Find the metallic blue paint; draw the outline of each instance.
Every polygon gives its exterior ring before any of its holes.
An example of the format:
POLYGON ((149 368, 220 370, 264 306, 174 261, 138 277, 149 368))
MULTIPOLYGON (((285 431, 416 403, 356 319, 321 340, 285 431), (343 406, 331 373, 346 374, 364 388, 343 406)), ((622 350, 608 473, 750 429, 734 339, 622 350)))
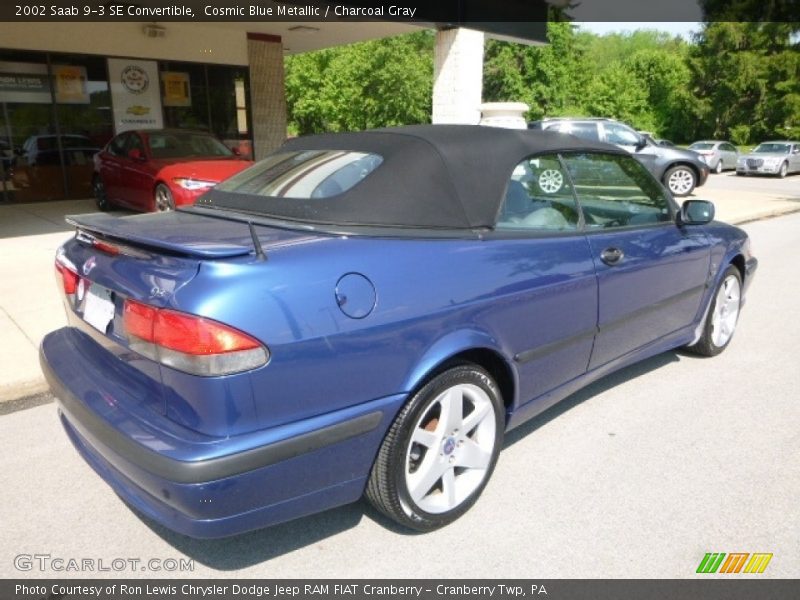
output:
POLYGON ((235 249, 252 245, 247 223, 177 213, 77 223, 83 230, 139 243, 148 257, 101 254, 73 238, 64 244, 63 253, 78 269, 91 257, 97 257, 90 278, 115 292, 117 315, 106 335, 91 329, 65 298, 70 325, 45 337, 42 347, 42 363, 60 385, 123 437, 177 461, 191 462, 229 456, 306 434, 378 410, 382 415, 380 425, 365 434, 241 474, 199 484, 179 484, 157 476, 96 441, 90 429, 64 407, 63 424, 82 455, 127 501, 169 528, 197 537, 219 537, 253 529, 356 500, 361 494, 382 438, 407 396, 453 356, 477 350, 492 351, 508 373, 507 428, 511 429, 597 378, 633 362, 692 341, 721 274, 734 258, 746 254, 744 232, 722 224, 680 227, 676 224, 526 237, 470 233, 461 238, 425 238, 342 235, 255 225, 267 261, 235 249), (252 371, 221 377, 195 377, 155 363, 131 351, 121 329, 121 310, 125 297, 214 319, 246 332, 270 348, 270 363, 252 371), (623 263, 609 267, 598 258, 601 250, 616 245, 626 253, 623 263), (342 311, 342 294, 359 309, 350 317, 342 311))

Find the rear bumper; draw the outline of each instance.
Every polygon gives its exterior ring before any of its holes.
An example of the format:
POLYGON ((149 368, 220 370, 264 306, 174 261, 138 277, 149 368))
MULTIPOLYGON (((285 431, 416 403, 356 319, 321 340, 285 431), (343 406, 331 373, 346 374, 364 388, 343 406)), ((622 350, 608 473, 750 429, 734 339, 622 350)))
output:
POLYGON ((77 347, 92 342, 76 329, 64 328, 46 336, 39 351, 42 369, 58 402, 62 424, 81 455, 127 502, 167 528, 197 538, 223 537, 281 522, 357 500, 361 496, 373 460, 385 432, 404 396, 400 395, 373 401, 330 414, 251 434, 217 439, 176 427, 154 411, 136 412, 126 395, 136 392, 130 381, 124 387, 113 375, 90 360, 80 362, 80 369, 74 369, 77 347))

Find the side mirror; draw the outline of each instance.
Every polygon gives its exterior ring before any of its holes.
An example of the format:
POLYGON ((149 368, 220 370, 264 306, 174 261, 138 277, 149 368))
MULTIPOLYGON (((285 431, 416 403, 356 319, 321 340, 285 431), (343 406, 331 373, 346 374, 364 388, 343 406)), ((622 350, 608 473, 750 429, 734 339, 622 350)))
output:
POLYGON ((139 148, 134 148, 128 151, 128 158, 135 161, 143 161, 146 159, 139 148))
POLYGON ((638 151, 644 148, 647 144, 647 138, 644 136, 639 136, 639 137, 635 145, 635 149, 638 151))
POLYGON ((715 213, 715 208, 712 202, 704 200, 686 200, 681 207, 679 215, 679 224, 684 225, 700 225, 709 223, 714 219, 715 213))
POLYGON ((238 157, 241 156, 241 151, 238 147, 235 147, 231 148, 231 150, 234 155, 238 157))

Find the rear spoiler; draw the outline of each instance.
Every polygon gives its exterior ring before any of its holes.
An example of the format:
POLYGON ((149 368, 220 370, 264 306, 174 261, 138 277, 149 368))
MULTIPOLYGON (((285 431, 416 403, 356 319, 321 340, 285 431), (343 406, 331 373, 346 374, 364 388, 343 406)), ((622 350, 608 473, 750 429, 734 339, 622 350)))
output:
MULTIPOLYGON (((116 217, 101 213, 65 216, 66 223, 77 228, 79 235, 83 234, 96 235, 113 242, 118 242, 126 246, 136 246, 152 250, 201 259, 221 259, 247 255, 253 252, 252 245, 212 241, 210 236, 203 235, 203 227, 187 227, 189 220, 200 219, 208 222, 210 227, 214 221, 182 212, 180 220, 172 219, 170 223, 162 219, 157 225, 152 221, 155 215, 149 214, 125 217, 116 217)), ((242 229, 243 236, 250 236, 246 224, 242 229)), ((196 222, 192 225, 200 225, 196 222)))

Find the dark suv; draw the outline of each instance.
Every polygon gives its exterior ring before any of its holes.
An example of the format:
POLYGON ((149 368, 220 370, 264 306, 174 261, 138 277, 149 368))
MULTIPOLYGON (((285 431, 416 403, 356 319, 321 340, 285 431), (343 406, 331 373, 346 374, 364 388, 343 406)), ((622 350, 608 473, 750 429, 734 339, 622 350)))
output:
POLYGON ((583 139, 606 142, 616 145, 630 152, 658 179, 665 185, 674 196, 688 196, 696 187, 704 185, 709 173, 709 167, 696 153, 672 147, 660 146, 648 137, 640 134, 626 124, 608 118, 548 118, 540 121, 535 121, 528 124, 529 129, 555 130, 573 135, 583 139))

